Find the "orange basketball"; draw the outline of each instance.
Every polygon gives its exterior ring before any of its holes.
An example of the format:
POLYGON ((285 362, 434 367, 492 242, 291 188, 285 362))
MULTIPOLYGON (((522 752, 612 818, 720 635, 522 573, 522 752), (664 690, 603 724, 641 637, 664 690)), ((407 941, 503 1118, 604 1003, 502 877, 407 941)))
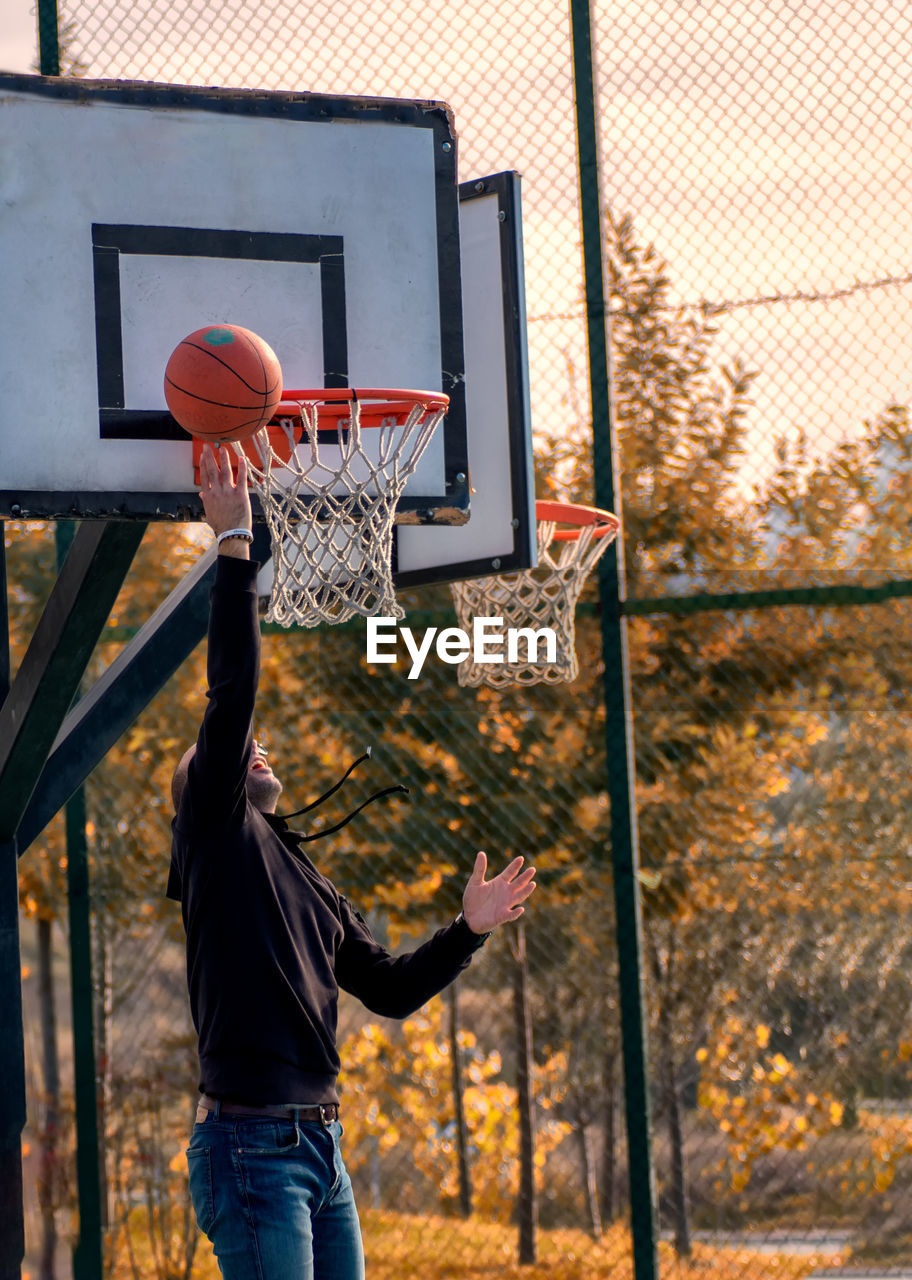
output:
POLYGON ((169 410, 180 425, 193 435, 208 441, 241 440, 252 435, 273 416, 282 396, 282 372, 277 357, 269 345, 255 333, 239 326, 224 324, 199 329, 183 339, 173 351, 165 371, 164 389, 169 410))

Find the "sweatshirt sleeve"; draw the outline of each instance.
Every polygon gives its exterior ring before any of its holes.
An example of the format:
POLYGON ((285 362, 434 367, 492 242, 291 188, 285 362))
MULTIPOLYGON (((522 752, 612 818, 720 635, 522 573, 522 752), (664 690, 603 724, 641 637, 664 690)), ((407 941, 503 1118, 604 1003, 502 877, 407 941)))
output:
POLYGON ((180 826, 229 822, 232 816, 244 810, 247 772, 253 739, 252 722, 259 676, 260 637, 256 581, 258 566, 254 561, 218 555, 210 605, 207 666, 208 684, 207 703, 192 759, 178 821, 180 826))
POLYGON ((336 957, 335 972, 338 985, 356 997, 372 1012, 385 1017, 404 1018, 416 1011, 453 981, 468 965, 472 957, 484 944, 488 935, 476 935, 461 918, 439 930, 433 937, 413 951, 394 957, 375 940, 363 919, 343 896, 340 900, 344 935, 336 957))

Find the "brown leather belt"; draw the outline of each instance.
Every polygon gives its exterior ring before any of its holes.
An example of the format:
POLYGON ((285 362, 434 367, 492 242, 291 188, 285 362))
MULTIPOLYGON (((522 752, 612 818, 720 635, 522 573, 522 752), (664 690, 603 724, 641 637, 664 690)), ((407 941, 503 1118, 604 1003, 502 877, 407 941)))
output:
MULTIPOLYGON (((338 1119, 339 1111, 338 1104, 334 1103, 298 1107, 288 1106, 251 1106, 223 1100, 220 1107, 220 1115, 243 1116, 254 1118, 269 1118, 325 1125, 338 1119)), ((204 1094, 200 1099, 197 1111, 197 1123, 204 1123, 209 1115, 216 1110, 217 1100, 204 1094)))

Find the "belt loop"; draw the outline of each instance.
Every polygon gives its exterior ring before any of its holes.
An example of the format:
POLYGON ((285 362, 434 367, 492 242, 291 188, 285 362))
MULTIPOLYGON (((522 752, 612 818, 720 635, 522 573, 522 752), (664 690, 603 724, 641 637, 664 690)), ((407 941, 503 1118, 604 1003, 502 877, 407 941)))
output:
POLYGON ((296 1106, 292 1107, 294 1118, 296 1141, 295 1146, 300 1146, 303 1136, 300 1126, 300 1107, 296 1106))
POLYGON ((221 1100, 216 1098, 213 1114, 213 1120, 217 1122, 220 1118, 221 1110, 221 1100))

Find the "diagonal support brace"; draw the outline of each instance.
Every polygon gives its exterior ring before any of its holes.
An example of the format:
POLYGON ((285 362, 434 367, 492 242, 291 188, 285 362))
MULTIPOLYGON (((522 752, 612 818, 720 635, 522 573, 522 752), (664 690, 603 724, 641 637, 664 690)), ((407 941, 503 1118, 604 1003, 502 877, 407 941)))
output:
MULTIPOLYGON (((216 547, 203 554, 179 586, 163 602, 95 684, 66 716, 18 829, 18 849, 21 856, 205 636, 208 624, 210 590, 215 573, 216 547)), ((270 543, 266 527, 258 524, 254 531, 253 558, 262 562, 270 556, 270 543)))
POLYGON ((80 525, 0 714, 0 841, 13 839, 43 769, 58 730, 72 702, 96 644, 145 531, 143 522, 84 521, 80 525))

